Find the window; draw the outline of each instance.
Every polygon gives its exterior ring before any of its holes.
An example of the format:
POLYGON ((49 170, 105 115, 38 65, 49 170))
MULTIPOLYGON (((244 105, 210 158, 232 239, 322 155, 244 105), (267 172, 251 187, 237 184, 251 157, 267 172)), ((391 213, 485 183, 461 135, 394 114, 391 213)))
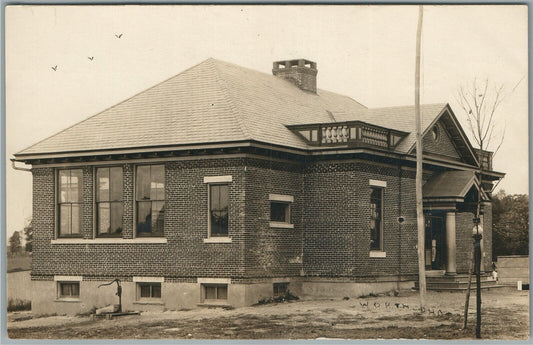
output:
POLYGON ((225 184, 211 184, 209 187, 209 228, 210 237, 228 237, 228 216, 229 194, 229 186, 225 184))
POLYGON ((431 136, 434 141, 437 141, 439 137, 439 129, 436 124, 432 129, 431 132, 431 136))
POLYGON ((270 208, 270 227, 277 228, 294 228, 294 226, 291 222, 291 205, 294 201, 294 197, 290 195, 274 194, 269 194, 270 208))
POLYGON ((288 287, 289 283, 285 282, 283 283, 274 283, 273 286, 273 294, 274 298, 279 297, 284 297, 286 296, 288 291, 288 287))
POLYGON ((123 224, 123 204, 122 200, 123 188, 123 173, 121 167, 112 167, 110 168, 98 168, 96 173, 97 177, 97 190, 96 201, 97 205, 96 209, 97 219, 97 237, 120 237, 122 232, 123 224))
POLYGON ((61 298, 79 298, 80 292, 79 294, 80 290, 79 288, 80 286, 79 282, 58 282, 58 297, 61 298))
POLYGON ((227 284, 203 284, 204 296, 204 300, 227 300, 227 284))
POLYGON ((136 213, 137 217, 136 234, 140 237, 152 236, 159 237, 163 237, 165 198, 165 173, 163 165, 150 165, 148 166, 137 166, 136 175, 136 213))
POLYGON ((289 203, 273 201, 272 200, 271 205, 270 220, 274 222, 291 223, 290 207, 289 203))
POLYGON ((58 222, 59 226, 58 237, 81 237, 81 217, 80 213, 82 201, 82 190, 83 186, 82 179, 82 169, 71 169, 69 170, 59 170, 58 176, 59 180, 59 193, 58 197, 59 203, 58 222))
POLYGON ((137 299, 143 299, 147 298, 152 299, 156 299, 154 298, 160 299, 161 297, 161 283, 137 283, 137 299))
POLYGON ((382 250, 382 229, 383 193, 383 188, 377 187, 371 187, 370 206, 370 240, 371 238, 370 247, 371 250, 382 250))

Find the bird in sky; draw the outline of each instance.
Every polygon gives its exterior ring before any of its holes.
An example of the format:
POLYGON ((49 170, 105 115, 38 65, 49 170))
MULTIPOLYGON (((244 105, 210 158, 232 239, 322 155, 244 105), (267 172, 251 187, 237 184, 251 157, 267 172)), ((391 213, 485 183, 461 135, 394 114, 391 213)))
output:
POLYGON ((117 34, 119 35, 115 34, 116 38, 120 39, 121 38, 123 34, 121 33, 122 34, 117 34))
POLYGON ((94 58, 94 56, 90 56, 90 57, 87 58, 92 61, 94 58))
POLYGON ((57 71, 57 65, 56 65, 52 67, 51 68, 55 71, 57 71))

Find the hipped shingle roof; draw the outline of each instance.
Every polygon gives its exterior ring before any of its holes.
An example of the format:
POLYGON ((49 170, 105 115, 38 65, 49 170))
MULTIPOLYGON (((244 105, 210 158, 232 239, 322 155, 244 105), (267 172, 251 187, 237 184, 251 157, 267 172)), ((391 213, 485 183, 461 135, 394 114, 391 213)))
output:
MULTIPOLYGON (((319 89, 316 94, 303 91, 290 82, 277 77, 214 59, 209 59, 118 104, 64 130, 16 154, 27 155, 161 146, 228 142, 252 140, 299 149, 308 148, 306 143, 288 129, 286 125, 339 122, 357 120, 410 133, 394 150, 406 154, 415 142, 414 106, 369 109, 349 97, 319 89)), ((422 105, 422 125, 425 130, 436 119, 446 106, 445 104, 422 105)))

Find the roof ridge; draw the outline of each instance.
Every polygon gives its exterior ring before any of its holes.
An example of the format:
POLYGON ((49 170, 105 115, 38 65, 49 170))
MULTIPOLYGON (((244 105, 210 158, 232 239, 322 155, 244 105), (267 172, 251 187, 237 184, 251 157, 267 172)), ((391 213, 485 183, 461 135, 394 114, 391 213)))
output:
MULTIPOLYGON (((390 106, 384 107, 378 107, 366 108, 369 110, 374 110, 389 109, 402 108, 411 107, 415 107, 414 103, 409 105, 390 106)), ((448 104, 447 102, 438 102, 434 103, 430 103, 420 104, 421 108, 423 106, 444 106, 448 104)))
POLYGON ((216 80, 219 86, 220 86, 226 97, 225 97, 230 107, 235 119, 238 124, 241 131, 244 136, 248 138, 252 138, 246 127, 238 109, 238 107, 233 100, 233 96, 230 91, 228 87, 227 83, 220 74, 220 70, 217 68, 217 64, 215 62, 220 61, 212 58, 208 60, 210 61, 211 67, 215 70, 215 74, 216 80))
POLYGON ((14 154, 15 156, 22 153, 47 140, 57 136, 73 127, 85 122, 97 116, 126 102, 133 98, 158 86, 183 74, 189 71, 194 68, 215 59, 209 58, 182 71, 166 79, 136 93, 131 96, 100 111, 82 120, 75 123, 68 127, 29 146, 21 150, 14 154))

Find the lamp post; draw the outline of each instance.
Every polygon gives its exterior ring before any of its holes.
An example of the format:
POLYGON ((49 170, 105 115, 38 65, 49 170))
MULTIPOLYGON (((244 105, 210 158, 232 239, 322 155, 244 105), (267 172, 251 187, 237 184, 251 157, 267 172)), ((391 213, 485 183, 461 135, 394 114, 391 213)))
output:
POLYGON ((474 225, 473 229, 474 247, 474 253, 475 265, 474 271, 476 275, 476 314, 477 318, 476 327, 476 338, 481 338, 481 283, 480 279, 481 267, 481 242, 483 230, 482 226, 480 224, 480 218, 478 217, 473 218, 474 225))

